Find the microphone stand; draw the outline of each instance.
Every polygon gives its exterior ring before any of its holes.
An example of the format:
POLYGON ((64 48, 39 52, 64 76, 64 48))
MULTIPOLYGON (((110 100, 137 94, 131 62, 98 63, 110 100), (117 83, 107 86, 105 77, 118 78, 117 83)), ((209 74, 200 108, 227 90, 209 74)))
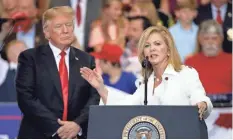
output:
POLYGON ((3 48, 5 44, 5 39, 7 39, 11 34, 15 26, 15 22, 13 20, 12 25, 9 31, 3 41, 0 47, 0 55, 2 52, 3 48))
POLYGON ((144 105, 147 105, 148 102, 147 97, 147 85, 148 81, 147 72, 149 63, 148 58, 149 57, 146 57, 144 65, 145 71, 144 81, 145 85, 145 92, 144 101, 144 105))

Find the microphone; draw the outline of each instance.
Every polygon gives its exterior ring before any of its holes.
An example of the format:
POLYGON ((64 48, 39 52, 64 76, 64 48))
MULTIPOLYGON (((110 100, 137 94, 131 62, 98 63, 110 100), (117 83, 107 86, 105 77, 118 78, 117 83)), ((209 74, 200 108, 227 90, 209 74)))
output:
POLYGON ((151 66, 151 64, 148 59, 150 58, 147 56, 146 57, 142 62, 142 66, 145 70, 144 77, 145 89, 144 104, 145 105, 147 105, 148 101, 147 100, 147 85, 148 81, 147 72, 148 68, 152 67, 151 66))
POLYGON ((92 70, 94 70, 96 67, 93 63, 90 68, 92 70))
POLYGON ((8 21, 12 21, 14 23, 20 21, 27 20, 29 18, 21 17, 23 18, 18 18, 14 19, 10 18, 0 18, 0 24, 4 23, 8 21))
POLYGON ((148 59, 150 58, 147 56, 146 57, 142 62, 141 64, 143 68, 147 68, 151 67, 151 65, 148 59))

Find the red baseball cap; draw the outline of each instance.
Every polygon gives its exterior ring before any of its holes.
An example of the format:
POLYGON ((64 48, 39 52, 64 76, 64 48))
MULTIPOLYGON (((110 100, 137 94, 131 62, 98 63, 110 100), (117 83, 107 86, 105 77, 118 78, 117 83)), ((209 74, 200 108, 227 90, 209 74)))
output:
POLYGON ((122 48, 120 48, 120 46, 116 44, 104 44, 101 51, 99 52, 94 52, 90 54, 96 58, 106 60, 111 62, 118 63, 120 62, 120 57, 122 56, 123 52, 122 48))

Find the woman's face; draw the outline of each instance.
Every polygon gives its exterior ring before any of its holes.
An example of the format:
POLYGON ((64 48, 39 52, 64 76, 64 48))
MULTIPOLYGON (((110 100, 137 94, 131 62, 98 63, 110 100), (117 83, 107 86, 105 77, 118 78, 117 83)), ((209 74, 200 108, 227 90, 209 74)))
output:
POLYGON ((158 33, 152 33, 148 38, 145 44, 144 49, 144 56, 148 56, 149 60, 149 62, 153 65, 157 65, 165 61, 168 61, 168 57, 169 53, 168 51, 168 47, 165 42, 161 35, 158 33))
POLYGON ((122 14, 122 3, 118 1, 112 1, 107 9, 107 13, 109 17, 110 17, 114 20, 118 20, 119 18, 122 14))

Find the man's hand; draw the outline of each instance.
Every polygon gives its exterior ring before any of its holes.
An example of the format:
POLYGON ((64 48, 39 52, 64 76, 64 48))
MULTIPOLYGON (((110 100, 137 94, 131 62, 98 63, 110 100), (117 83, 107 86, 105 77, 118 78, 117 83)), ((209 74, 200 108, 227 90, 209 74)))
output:
POLYGON ((61 126, 57 131, 58 136, 62 139, 71 139, 76 138, 80 130, 81 129, 79 125, 72 121, 63 121, 59 119, 58 118, 58 122, 61 126))

